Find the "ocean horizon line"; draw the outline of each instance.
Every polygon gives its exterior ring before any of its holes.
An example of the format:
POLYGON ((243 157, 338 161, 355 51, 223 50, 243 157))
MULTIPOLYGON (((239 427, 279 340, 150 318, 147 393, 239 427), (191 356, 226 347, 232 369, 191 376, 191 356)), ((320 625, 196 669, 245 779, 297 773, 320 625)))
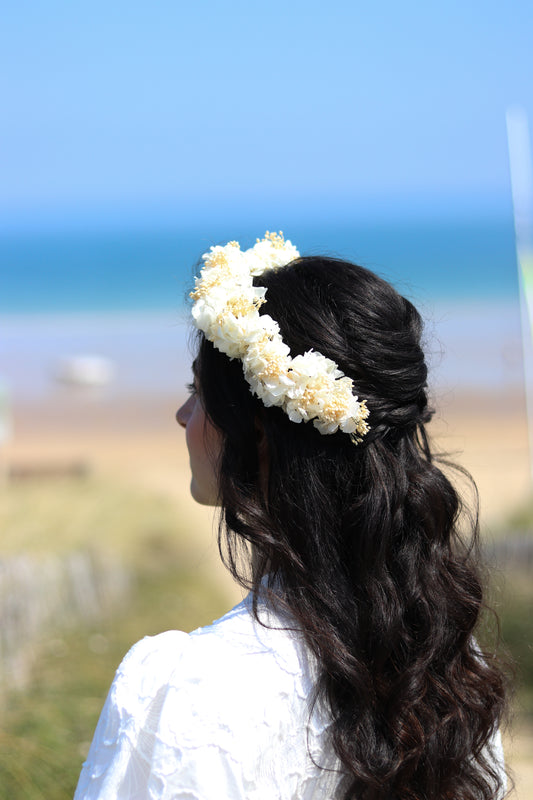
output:
MULTIPOLYGON (((182 325, 190 322, 190 307, 187 300, 180 304, 155 307, 99 307, 78 309, 74 308, 7 310, 0 309, 0 328, 27 324, 68 326, 69 324, 95 326, 101 323, 107 326, 127 324, 137 321, 142 324, 154 322, 159 324, 165 318, 170 324, 182 325)), ((466 313, 497 314, 502 311, 506 313, 520 313, 520 300, 518 290, 512 290, 507 294, 468 297, 463 295, 435 296, 420 293, 418 297, 411 293, 402 292, 415 304, 423 317, 457 312, 462 315, 466 313)), ((402 287, 396 286, 400 292, 402 287)))

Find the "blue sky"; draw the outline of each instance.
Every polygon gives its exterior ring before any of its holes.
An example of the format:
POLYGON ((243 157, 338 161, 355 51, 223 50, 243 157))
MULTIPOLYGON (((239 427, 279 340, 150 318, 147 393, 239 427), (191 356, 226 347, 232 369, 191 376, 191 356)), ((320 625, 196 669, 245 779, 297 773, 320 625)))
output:
POLYGON ((504 111, 511 105, 523 106, 533 121, 533 4, 528 0, 424 3, 411 0, 375 2, 288 0, 234 2, 218 0, 96 1, 89 3, 20 0, 3 8, 1 34, 0 212, 7 226, 62 225, 79 219, 95 223, 182 220, 200 221, 205 215, 256 214, 275 207, 303 217, 396 216, 403 214, 507 214, 511 210, 504 111))

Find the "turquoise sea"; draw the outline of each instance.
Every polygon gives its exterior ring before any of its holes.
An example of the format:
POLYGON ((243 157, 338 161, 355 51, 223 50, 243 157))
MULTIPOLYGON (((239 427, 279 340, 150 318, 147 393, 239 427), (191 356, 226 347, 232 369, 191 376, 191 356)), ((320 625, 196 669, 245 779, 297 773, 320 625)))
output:
MULTIPOLYGON (((117 230, 30 234, 5 234, 0 237, 0 313, 56 313, 118 311, 143 311, 175 308, 181 305, 196 264, 202 253, 215 243, 225 243, 229 237, 239 240, 242 247, 249 246, 264 233, 245 229, 229 232, 212 224, 203 230, 117 230)), ((438 299, 485 300, 513 296, 516 291, 516 271, 512 219, 500 221, 393 223, 359 226, 294 226, 284 232, 304 254, 327 253, 352 259, 391 279, 404 292, 415 297, 438 299)))
MULTIPOLYGON (((234 237, 246 248, 264 231, 226 229, 211 222, 202 229, 114 230, 3 234, 0 238, 0 378, 9 384, 15 397, 35 398, 55 391, 54 368, 61 357, 92 353, 111 359, 116 369, 110 392, 175 392, 186 379, 186 298, 200 255, 212 245, 234 237)), ((283 231, 305 254, 325 253, 353 259, 386 277, 417 304, 427 320, 426 344, 438 383, 448 386, 501 387, 521 382, 520 325, 516 263, 512 219, 488 221, 394 222, 369 225, 295 225, 283 231)))

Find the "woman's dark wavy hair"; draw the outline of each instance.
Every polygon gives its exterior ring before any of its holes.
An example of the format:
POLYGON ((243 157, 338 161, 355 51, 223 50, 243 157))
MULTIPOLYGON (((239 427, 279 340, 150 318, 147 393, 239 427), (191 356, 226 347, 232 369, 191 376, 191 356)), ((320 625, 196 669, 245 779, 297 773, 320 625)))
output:
POLYGON ((327 701, 332 713, 332 743, 346 773, 343 799, 369 800, 493 800, 503 787, 488 746, 505 708, 505 680, 493 654, 481 653, 473 638, 484 604, 477 555, 478 524, 475 514, 466 545, 459 531, 460 498, 431 453, 424 425, 431 419, 426 392, 427 369, 421 345, 422 321, 415 307, 383 280, 360 266, 327 257, 300 258, 284 269, 262 275, 258 282, 268 289, 262 310, 276 320, 293 356, 313 348, 336 362, 353 381, 357 395, 368 402, 370 431, 357 447, 346 434, 321 435, 310 423, 294 424, 280 408, 266 408, 251 393, 239 360, 229 360, 200 335, 196 371, 198 387, 208 417, 224 436, 219 468, 222 515, 218 545, 234 577, 257 594, 263 575, 303 630, 320 668, 316 699, 327 701), (245 569, 241 546, 253 554, 251 571, 245 569))

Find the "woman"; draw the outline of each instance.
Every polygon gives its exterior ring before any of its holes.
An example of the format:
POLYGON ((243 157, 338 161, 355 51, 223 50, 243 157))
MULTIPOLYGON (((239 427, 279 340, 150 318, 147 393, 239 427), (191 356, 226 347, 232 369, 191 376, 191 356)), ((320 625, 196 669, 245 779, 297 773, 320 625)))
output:
POLYGON ((460 499, 432 455, 424 427, 431 417, 426 394, 427 369, 420 343, 422 324, 416 309, 387 283, 362 267, 329 258, 303 258, 281 235, 271 234, 244 253, 236 243, 210 249, 193 295, 193 318, 200 331, 191 396, 176 416, 186 432, 192 472, 191 491, 196 501, 220 506, 220 550, 233 575, 251 591, 245 601, 212 626, 191 633, 171 632, 137 643, 118 670, 78 786, 76 800, 102 798, 201 800, 221 799, 346 800, 493 800, 505 794, 505 779, 498 727, 504 707, 504 680, 492 654, 481 651, 474 638, 484 600, 476 560, 477 522, 464 543, 459 532, 460 499))

